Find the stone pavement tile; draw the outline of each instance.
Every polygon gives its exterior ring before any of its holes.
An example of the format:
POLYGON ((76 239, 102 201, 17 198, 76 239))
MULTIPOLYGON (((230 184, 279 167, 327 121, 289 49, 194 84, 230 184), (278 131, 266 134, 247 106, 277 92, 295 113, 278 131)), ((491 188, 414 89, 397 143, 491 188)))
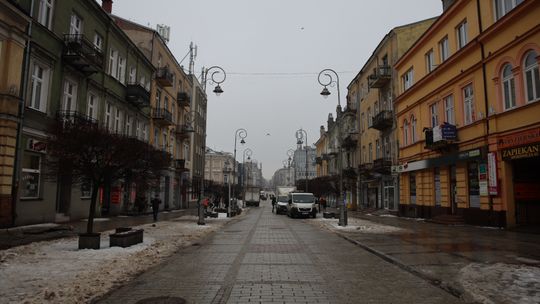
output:
POLYGON ((242 264, 289 264, 293 265, 310 264, 314 263, 310 259, 307 254, 285 253, 282 254, 278 253, 247 253, 243 259, 242 264))
POLYGON ((246 265, 241 265, 237 279, 238 281, 263 282, 285 281, 306 282, 320 282, 324 279, 316 272, 315 268, 309 265, 254 265, 248 264, 246 265))
POLYGON ((224 245, 215 245, 209 244, 199 249, 199 252, 206 254, 207 253, 218 253, 222 252, 229 253, 239 253, 242 247, 242 246, 237 244, 231 245, 230 244, 224 245))

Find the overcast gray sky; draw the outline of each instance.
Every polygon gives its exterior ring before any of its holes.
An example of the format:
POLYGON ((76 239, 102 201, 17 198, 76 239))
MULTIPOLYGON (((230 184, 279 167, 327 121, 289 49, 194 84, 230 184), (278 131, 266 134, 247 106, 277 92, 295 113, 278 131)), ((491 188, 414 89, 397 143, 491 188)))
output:
MULTIPOLYGON (((334 88, 330 88, 332 95, 326 100, 319 95, 321 88, 317 81, 318 72, 326 68, 332 68, 340 74, 341 104, 345 103, 346 87, 368 58, 381 39, 394 27, 440 15, 442 11, 441 0, 379 0, 375 1, 355 0, 195 0, 187 1, 165 0, 114 0, 113 13, 120 16, 154 28, 157 23, 171 26, 171 38, 169 46, 179 61, 187 53, 191 40, 199 47, 195 70, 199 74, 202 66, 219 65, 227 71, 227 79, 222 85, 225 92, 217 98, 208 86, 208 114, 207 145, 213 149, 232 152, 234 147, 234 133, 239 128, 247 129, 246 145, 237 147, 237 159, 242 160, 242 151, 248 147, 253 150, 253 158, 263 163, 263 176, 269 179, 287 157, 286 150, 296 147, 295 131, 302 127, 308 132, 308 141, 311 145, 318 139, 320 126, 326 123, 328 113, 335 112, 338 97, 334 88)), ((188 66, 187 58, 182 64, 188 66)))

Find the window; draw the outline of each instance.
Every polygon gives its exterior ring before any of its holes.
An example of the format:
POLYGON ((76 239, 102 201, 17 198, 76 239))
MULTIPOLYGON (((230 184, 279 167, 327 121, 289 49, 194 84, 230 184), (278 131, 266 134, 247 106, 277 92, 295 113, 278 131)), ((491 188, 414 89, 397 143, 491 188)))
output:
POLYGON ((466 125, 472 123, 474 120, 474 105, 473 107, 474 97, 472 83, 464 88, 463 87, 464 108, 464 124, 466 125))
POLYGON ((39 63, 34 62, 32 67, 31 92, 31 97, 29 107, 40 111, 45 112, 47 107, 48 97, 48 85, 50 74, 50 69, 47 68, 39 63))
POLYGON ((413 68, 410 68, 402 77, 402 79, 404 90, 406 90, 413 86, 413 77, 414 72, 413 68))
POLYGON ((103 38, 100 34, 96 33, 95 32, 94 39, 94 46, 100 51, 102 50, 103 44, 103 38))
POLYGON ((439 125, 438 112, 438 104, 437 102, 431 105, 430 106, 431 124, 432 127, 435 127, 439 125))
POLYGON ((169 106, 169 97, 166 95, 165 94, 164 101, 164 109, 168 110, 169 106))
POLYGON ((167 139, 167 131, 165 130, 163 130, 162 137, 162 150, 165 151, 166 151, 167 147, 168 140, 167 139))
POLYGON ((129 78, 128 83, 132 84, 136 83, 136 67, 130 67, 129 78))
POLYGON ((434 53, 432 48, 431 50, 427 52, 425 56, 426 62, 426 69, 427 73, 428 73, 432 72, 435 68, 434 57, 434 53))
POLYGON ((137 119, 135 119, 135 136, 136 138, 141 140, 142 139, 141 136, 141 122, 137 119))
POLYGON ((373 116, 376 116, 379 112, 379 105, 377 101, 375 101, 374 106, 373 116))
POLYGON ((416 118, 412 117, 411 120, 411 143, 415 143, 417 141, 416 130, 416 118))
POLYGON ((121 121, 122 111, 118 108, 116 108, 115 115, 114 128, 114 132, 118 134, 121 134, 122 132, 122 126, 121 121))
POLYGON ((70 27, 69 33, 72 35, 78 35, 82 33, 82 21, 80 17, 76 14, 74 12, 71 16, 70 27))
POLYGON ((449 48, 448 37, 444 37, 439 43, 439 48, 440 62, 444 62, 449 56, 449 48))
POLYGON ((437 206, 441 206, 442 199, 441 190, 441 186, 440 169, 439 167, 435 167, 434 170, 434 183, 435 205, 437 206))
POLYGON ((115 77, 118 80, 123 84, 125 84, 125 77, 126 67, 126 63, 125 59, 121 56, 118 56, 118 68, 117 73, 115 77))
POLYGON ((516 106, 515 93, 515 82, 512 70, 512 66, 510 64, 506 64, 503 69, 502 74, 503 95, 504 105, 504 110, 508 110, 513 108, 516 106))
POLYGON ((112 131, 113 130, 112 117, 113 108, 111 104, 110 103, 106 103, 105 108, 105 127, 110 131, 112 131))
POLYGON ((118 51, 114 50, 116 49, 111 48, 110 50, 109 65, 109 75, 115 77, 117 69, 118 69, 118 51))
POLYGON ((443 99, 444 103, 445 111, 445 121, 450 124, 455 125, 454 105, 454 102, 453 95, 449 95, 443 99))
POLYGON ((360 122, 361 132, 364 132, 365 126, 365 118, 364 113, 361 113, 361 120, 360 122))
POLYGON ((372 143, 369 143, 368 154, 368 162, 371 163, 373 162, 373 147, 372 143))
POLYGON ((154 145, 157 150, 159 147, 159 128, 156 127, 154 130, 154 145))
POLYGON ((41 0, 39 1, 38 22, 49 29, 51 29, 52 23, 51 25, 53 11, 54 1, 55 0, 41 0))
POLYGON ((468 42, 467 27, 467 22, 466 20, 460 24, 457 28, 456 30, 457 36, 457 43, 458 49, 460 49, 464 47, 468 42))
POLYGON ((409 125, 406 119, 403 124, 403 142, 404 146, 407 146, 409 143, 408 138, 409 140, 409 125))
POLYGON ((131 136, 132 134, 132 118, 131 116, 126 114, 125 121, 125 135, 127 136, 131 136))
POLYGON ((468 184, 469 200, 469 204, 471 208, 480 208, 480 197, 479 174, 479 167, 477 162, 469 162, 468 165, 468 184))
POLYGON ((376 152, 375 159, 379 159, 382 158, 381 149, 380 143, 378 139, 376 141, 376 152))
POLYGON ((76 110, 77 92, 77 84, 69 80, 65 80, 64 83, 64 88, 62 104, 62 110, 68 112, 72 112, 76 110))
POLYGON ((158 110, 161 106, 161 91, 157 90, 156 89, 155 105, 155 106, 158 110))
POLYGON ((90 92, 88 94, 87 108, 87 112, 86 114, 87 116, 97 120, 98 118, 98 105, 99 101, 98 97, 94 94, 90 92))
POLYGON ((527 55, 524 62, 525 85, 526 87, 526 96, 527 102, 538 100, 540 97, 540 83, 539 68, 537 58, 536 60, 537 55, 535 51, 530 51, 527 55))
POLYGON ((495 0, 496 19, 499 19, 505 15, 510 11, 523 2, 523 0, 495 0))
POLYGON ((410 199, 410 203, 412 204, 416 204, 416 177, 414 172, 411 172, 409 176, 409 183, 410 199))
POLYGON ((372 116, 371 109, 369 108, 367 109, 368 121, 368 127, 369 129, 372 125, 372 116))
POLYGON ((148 142, 149 139, 148 126, 145 122, 142 127, 142 137, 144 141, 148 142))
POLYGON ((20 190, 21 188, 21 198, 39 198, 40 194, 41 162, 41 156, 37 154, 33 154, 25 152, 23 156, 22 163, 22 172, 20 190))

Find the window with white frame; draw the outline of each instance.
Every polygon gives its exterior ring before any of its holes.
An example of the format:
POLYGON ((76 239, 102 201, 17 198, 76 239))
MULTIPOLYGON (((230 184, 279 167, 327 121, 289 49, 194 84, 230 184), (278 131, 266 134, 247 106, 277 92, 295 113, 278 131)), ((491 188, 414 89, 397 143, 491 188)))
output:
POLYGON ((432 72, 435 68, 434 58, 434 54, 433 49, 431 49, 425 54, 426 66, 426 72, 428 73, 432 72))
POLYGON ((49 29, 51 29, 52 25, 52 19, 54 4, 54 0, 41 0, 39 1, 38 22, 49 29))
POLYGON ((441 63, 447 60, 449 56, 449 46, 448 37, 444 37, 439 43, 439 51, 440 61, 441 63))
POLYGON ((167 150, 167 146, 168 142, 167 137, 168 137, 167 135, 167 131, 165 130, 163 130, 162 137, 162 150, 165 151, 167 150))
POLYGON ((105 105, 105 117, 104 122, 105 126, 108 130, 112 132, 113 130, 113 121, 112 117, 114 109, 112 105, 111 104, 107 102, 105 105))
POLYGON ((537 57, 537 53, 534 51, 529 51, 526 56, 524 62, 525 88, 526 94, 526 98, 527 102, 531 102, 540 99, 540 84, 539 67, 537 57))
POLYGON ((381 148, 380 143, 378 138, 376 141, 376 153, 375 157, 377 157, 374 159, 380 159, 381 157, 381 148))
POLYGON ((103 38, 100 34, 96 32, 94 36, 94 44, 95 48, 101 51, 103 47, 103 38))
POLYGON ((78 35, 82 33, 82 24, 83 26, 82 20, 77 14, 73 13, 72 13, 71 17, 69 33, 72 35, 78 35))
POLYGON ((413 86, 414 69, 412 68, 410 68, 402 77, 402 82, 404 90, 406 90, 413 86))
POLYGON ((495 0, 495 4, 496 18, 498 20, 524 1, 525 0, 495 0))
POLYGON ((154 146, 157 150, 159 147, 159 128, 155 127, 154 130, 154 146))
POLYGON ((125 120, 125 135, 127 136, 131 136, 132 134, 132 117, 126 113, 125 120))
POLYGON ((125 84, 125 80, 126 64, 126 59, 119 55, 118 58, 118 69, 115 78, 121 82, 123 84, 125 84))
POLYGON ((431 105, 430 106, 431 123, 431 127, 435 127, 439 125, 438 110, 438 102, 436 102, 431 105))
POLYGON ((463 88, 464 110, 464 123, 465 125, 470 124, 474 121, 474 95, 473 88, 472 84, 470 84, 463 88))
POLYGON ((456 28, 457 42, 458 49, 460 49, 464 47, 468 42, 467 25, 467 21, 465 20, 456 28))
POLYGON ((504 110, 508 110, 513 108, 516 106, 515 89, 515 83, 514 76, 512 71, 512 67, 510 64, 506 64, 502 71, 502 78, 503 100, 504 110))
POLYGON ((77 84, 71 80, 65 79, 64 82, 64 89, 62 101, 62 110, 67 112, 71 112, 76 111, 77 95, 77 84))
POLYGON ((96 94, 89 92, 87 98, 87 111, 86 115, 89 117, 97 120, 98 118, 99 100, 96 94))
POLYGON ((416 124, 417 122, 415 117, 412 117, 411 120, 411 143, 413 143, 417 142, 416 124))
POLYGON ((155 103, 157 109, 159 109, 161 106, 161 92, 160 90, 156 90, 155 103))
POLYGON ((372 115, 371 110, 369 107, 367 110, 368 126, 368 128, 372 126, 372 115))
POLYGON ((174 156, 175 139, 174 136, 171 135, 170 138, 169 153, 174 156))
POLYGON ((135 126, 135 137, 140 140, 142 139, 141 136, 141 122, 137 119, 134 120, 135 126))
POLYGON ((404 120, 403 127, 403 145, 406 146, 409 144, 409 125, 407 121, 408 120, 404 120))
POLYGON ((121 134, 122 132, 122 122, 121 124, 122 113, 121 109, 117 108, 116 109, 115 113, 114 128, 114 132, 118 134, 121 134))
POLYGON ((21 198, 26 199, 33 199, 41 197, 40 196, 41 164, 42 158, 39 154, 24 152, 22 160, 22 172, 20 188, 21 194, 21 198))
POLYGON ((48 100, 49 90, 50 69, 44 65, 35 61, 32 65, 31 88, 31 96, 30 100, 29 107, 42 112, 46 112, 48 100))
POLYGON ((118 69, 118 51, 112 48, 111 48, 109 52, 109 67, 108 74, 113 77, 115 77, 118 69))
POLYGON ((143 140, 147 142, 149 141, 148 124, 144 123, 143 122, 142 129, 142 136, 143 140))
POLYGON ((373 162, 373 147, 372 143, 369 143, 368 148, 368 162, 371 163, 373 162))
POLYGON ((445 110, 445 121, 450 124, 455 125, 454 103, 454 100, 453 95, 449 95, 444 98, 443 99, 445 110))

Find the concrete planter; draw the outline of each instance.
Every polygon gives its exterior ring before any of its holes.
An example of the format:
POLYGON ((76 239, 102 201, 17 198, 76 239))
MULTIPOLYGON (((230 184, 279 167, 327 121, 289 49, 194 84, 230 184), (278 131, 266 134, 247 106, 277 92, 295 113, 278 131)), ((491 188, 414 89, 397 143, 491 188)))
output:
POLYGON ((78 245, 79 245, 78 249, 100 249, 100 233, 81 233, 83 234, 79 234, 79 241, 78 245))
POLYGON ((131 228, 127 229, 123 228, 121 232, 117 232, 109 235, 110 239, 110 247, 118 246, 124 248, 143 242, 143 229, 132 230, 131 228))

